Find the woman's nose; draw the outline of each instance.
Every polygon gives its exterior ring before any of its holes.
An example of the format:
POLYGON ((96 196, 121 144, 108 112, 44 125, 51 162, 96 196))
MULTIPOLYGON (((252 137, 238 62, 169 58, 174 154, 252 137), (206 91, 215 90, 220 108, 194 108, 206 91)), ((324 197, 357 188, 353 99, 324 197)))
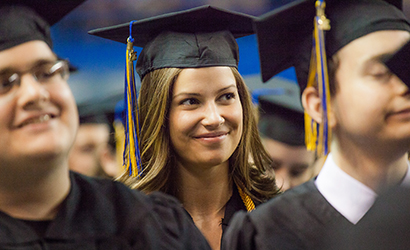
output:
POLYGON ((204 111, 204 117, 202 121, 202 123, 205 127, 212 128, 217 128, 224 124, 225 120, 222 116, 220 110, 216 104, 214 103, 209 103, 204 111))

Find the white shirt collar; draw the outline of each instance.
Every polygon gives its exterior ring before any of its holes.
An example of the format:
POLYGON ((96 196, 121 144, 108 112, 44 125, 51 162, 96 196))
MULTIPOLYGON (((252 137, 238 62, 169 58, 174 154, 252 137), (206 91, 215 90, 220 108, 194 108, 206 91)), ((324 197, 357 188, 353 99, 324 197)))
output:
MULTIPOLYGON (((324 165, 317 178, 315 183, 319 191, 330 204, 340 213, 353 224, 356 224, 367 212, 373 204, 378 195, 371 189, 362 183, 352 177, 339 168, 334 162, 331 154, 329 154, 324 165)), ((401 185, 410 186, 410 172, 408 168, 406 175, 403 180, 401 185)))

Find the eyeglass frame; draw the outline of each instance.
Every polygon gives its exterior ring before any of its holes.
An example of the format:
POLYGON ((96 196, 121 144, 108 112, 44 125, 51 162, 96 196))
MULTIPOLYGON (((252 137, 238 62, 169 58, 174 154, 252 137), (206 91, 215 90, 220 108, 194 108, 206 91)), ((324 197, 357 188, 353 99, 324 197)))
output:
POLYGON ((59 59, 52 62, 46 62, 36 65, 30 69, 25 71, 13 73, 3 79, 0 72, 0 95, 6 94, 11 91, 12 88, 16 85, 20 86, 22 76, 26 74, 31 74, 36 81, 41 84, 49 83, 50 79, 59 74, 61 75, 62 80, 67 80, 70 73, 68 60, 59 59), (51 64, 47 72, 39 72, 38 70, 43 66, 48 64, 51 64), (3 80, 9 83, 4 84, 3 80), (41 76, 38 74, 44 74, 41 76), (58 71, 63 70, 60 72, 58 71))

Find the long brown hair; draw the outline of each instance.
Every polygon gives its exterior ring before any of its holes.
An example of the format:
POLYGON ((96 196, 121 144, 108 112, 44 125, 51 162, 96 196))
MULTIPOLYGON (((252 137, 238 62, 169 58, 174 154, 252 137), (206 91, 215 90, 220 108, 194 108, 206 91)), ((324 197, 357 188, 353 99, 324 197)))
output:
MULTIPOLYGON (((145 76, 142 82, 139 97, 139 117, 141 126, 140 139, 141 159, 143 172, 139 178, 132 178, 126 172, 118 179, 135 189, 148 193, 155 191, 162 191, 173 195, 173 169, 176 165, 176 158, 171 146, 168 122, 168 114, 171 102, 173 86, 179 74, 184 69, 174 68, 164 68, 152 71, 145 76)), ((264 201, 276 195, 278 191, 273 174, 267 170, 272 162, 261 142, 257 126, 257 113, 251 101, 251 97, 243 79, 235 67, 231 67, 237 86, 243 110, 243 132, 238 147, 230 158, 230 178, 246 192, 253 200, 264 201)))

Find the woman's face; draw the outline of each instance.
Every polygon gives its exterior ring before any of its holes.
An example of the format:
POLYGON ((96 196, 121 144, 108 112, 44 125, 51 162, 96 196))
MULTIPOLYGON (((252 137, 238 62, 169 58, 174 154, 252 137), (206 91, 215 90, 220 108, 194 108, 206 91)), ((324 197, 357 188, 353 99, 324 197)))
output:
POLYGON ((242 108, 234 75, 229 67, 207 67, 205 68, 191 68, 182 70, 177 79, 174 85, 169 115, 169 129, 171 142, 179 162, 186 166, 199 166, 210 167, 224 163, 226 163, 237 147, 241 138, 243 127, 243 115, 242 108))

